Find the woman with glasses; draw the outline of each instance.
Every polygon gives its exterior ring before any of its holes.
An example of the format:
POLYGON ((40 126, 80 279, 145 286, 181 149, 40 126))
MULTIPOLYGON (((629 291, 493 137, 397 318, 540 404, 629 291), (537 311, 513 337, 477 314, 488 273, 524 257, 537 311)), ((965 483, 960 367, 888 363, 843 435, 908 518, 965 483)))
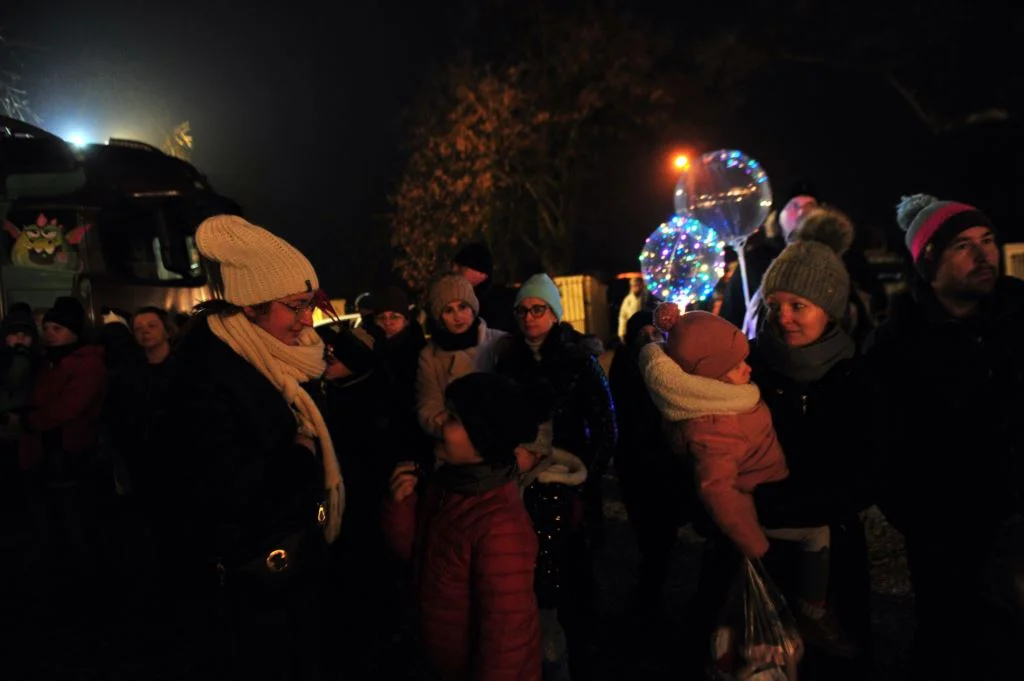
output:
POLYGON ((419 355, 416 392, 419 423, 425 432, 440 441, 443 426, 449 417, 444 395, 448 385, 456 379, 477 371, 492 371, 494 362, 493 345, 499 339, 508 335, 504 332, 488 328, 487 324, 479 315, 479 302, 469 281, 460 275, 448 275, 439 279, 431 288, 429 296, 431 340, 419 355))
MULTIPOLYGON (((579 335, 561 322, 563 311, 560 293, 554 282, 545 274, 537 274, 526 281, 517 294, 514 310, 518 328, 515 335, 498 343, 496 371, 522 384, 533 401, 539 422, 551 421, 553 447, 569 452, 582 460, 588 472, 585 484, 578 487, 565 486, 562 492, 574 499, 575 505, 583 510, 586 523, 596 530, 601 527, 601 479, 615 447, 617 435, 614 410, 606 377, 597 360, 579 340, 579 335)), ((542 609, 555 609, 566 636, 570 675, 574 681, 584 681, 592 676, 589 663, 593 638, 592 583, 590 554, 583 525, 578 524, 567 531, 567 564, 544 567, 544 561, 539 562, 536 580, 538 598, 542 609)), ((525 493, 547 491, 532 485, 525 493)), ((527 499, 527 507, 536 506, 533 499, 527 499)))
POLYGON ((314 306, 329 308, 319 290, 316 272, 303 254, 278 237, 235 216, 219 215, 201 223, 195 237, 221 299, 200 309, 178 347, 178 363, 168 389, 166 433, 171 434, 164 453, 160 497, 161 564, 176 603, 190 610, 176 618, 189 633, 180 646, 183 656, 196 664, 185 677, 321 679, 320 610, 327 544, 338 537, 345 492, 335 448, 315 397, 326 369, 325 346, 312 327, 314 306))

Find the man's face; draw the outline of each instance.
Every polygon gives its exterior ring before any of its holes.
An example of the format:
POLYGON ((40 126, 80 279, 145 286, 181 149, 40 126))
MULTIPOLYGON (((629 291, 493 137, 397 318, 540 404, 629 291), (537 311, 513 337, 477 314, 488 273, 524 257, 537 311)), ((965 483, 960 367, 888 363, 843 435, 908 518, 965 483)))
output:
POLYGON ((633 295, 640 295, 643 288, 643 280, 640 278, 633 278, 630 283, 630 290, 633 295))
POLYGON ((792 237, 798 226, 801 219, 814 208, 818 206, 817 200, 813 197, 805 195, 800 195, 790 200, 783 208, 780 215, 779 220, 782 230, 783 237, 787 243, 791 241, 792 237))
POLYGON ((488 279, 488 275, 466 266, 456 263, 452 263, 452 273, 460 275, 467 279, 471 285, 475 288, 488 279))
POLYGON ((937 294, 967 300, 982 298, 993 292, 999 272, 1000 253, 994 234, 989 227, 971 227, 959 233, 941 253, 932 284, 937 294))

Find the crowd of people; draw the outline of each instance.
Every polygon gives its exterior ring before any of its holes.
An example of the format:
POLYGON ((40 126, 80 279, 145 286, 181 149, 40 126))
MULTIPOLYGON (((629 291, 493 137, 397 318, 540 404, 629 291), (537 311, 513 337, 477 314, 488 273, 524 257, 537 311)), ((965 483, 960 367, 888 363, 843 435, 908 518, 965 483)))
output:
POLYGON ((871 621, 868 558, 861 513, 875 505, 906 538, 917 616, 914 679, 1017 679, 1014 642, 1024 641, 1024 435, 1016 423, 1024 403, 1024 282, 1001 275, 997 229, 978 208, 919 194, 903 200, 896 214, 913 264, 910 292, 893 302, 885 322, 877 326, 866 285, 851 275, 853 224, 845 214, 799 192, 775 216, 782 233, 754 245, 747 261, 752 303, 733 295, 738 276, 726 282, 710 310, 683 310, 633 290, 613 348, 565 324, 559 287, 543 272, 512 288, 493 283, 493 255, 478 243, 463 248, 415 307, 403 287, 387 285, 360 302, 360 324, 313 327, 313 310, 335 314, 307 257, 271 232, 230 215, 207 219, 195 235, 217 296, 180 321, 153 307, 105 317, 95 343, 89 343, 85 311, 75 298, 59 298, 38 324, 27 305, 11 305, 1 323, 0 391, 7 511, 23 518, 33 550, 25 553, 23 576, 70 593, 109 574, 101 510, 112 496, 137 509, 154 571, 154 614, 189 678, 376 678, 400 673, 338 666, 337 657, 406 635, 415 639, 424 672, 444 681, 583 681, 597 677, 594 555, 604 540, 603 478, 614 467, 641 556, 634 599, 641 613, 658 610, 678 529, 689 522, 706 539, 697 595, 689 607, 680 674, 724 673, 711 645, 744 560, 760 559, 791 602, 803 641, 801 679, 870 678, 871 621))

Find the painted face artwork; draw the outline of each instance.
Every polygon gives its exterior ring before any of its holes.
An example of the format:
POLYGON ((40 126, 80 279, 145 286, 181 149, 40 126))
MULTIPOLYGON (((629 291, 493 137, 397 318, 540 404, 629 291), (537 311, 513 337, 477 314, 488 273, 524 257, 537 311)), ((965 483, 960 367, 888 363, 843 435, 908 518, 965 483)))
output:
POLYGON ((25 225, 20 229, 9 221, 5 221, 4 230, 15 240, 11 252, 11 264, 20 267, 43 269, 63 269, 68 266, 70 253, 82 242, 91 225, 82 225, 65 232, 64 226, 58 222, 56 218, 48 218, 40 212, 34 224, 25 225))

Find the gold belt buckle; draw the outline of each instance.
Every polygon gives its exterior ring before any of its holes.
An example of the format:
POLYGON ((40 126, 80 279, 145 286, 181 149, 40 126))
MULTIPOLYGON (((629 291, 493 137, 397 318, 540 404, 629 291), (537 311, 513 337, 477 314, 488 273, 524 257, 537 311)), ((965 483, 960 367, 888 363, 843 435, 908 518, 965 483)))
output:
POLYGON ((289 565, 289 557, 287 551, 283 549, 275 549, 268 554, 265 560, 265 564, 271 572, 278 573, 287 569, 289 565))

